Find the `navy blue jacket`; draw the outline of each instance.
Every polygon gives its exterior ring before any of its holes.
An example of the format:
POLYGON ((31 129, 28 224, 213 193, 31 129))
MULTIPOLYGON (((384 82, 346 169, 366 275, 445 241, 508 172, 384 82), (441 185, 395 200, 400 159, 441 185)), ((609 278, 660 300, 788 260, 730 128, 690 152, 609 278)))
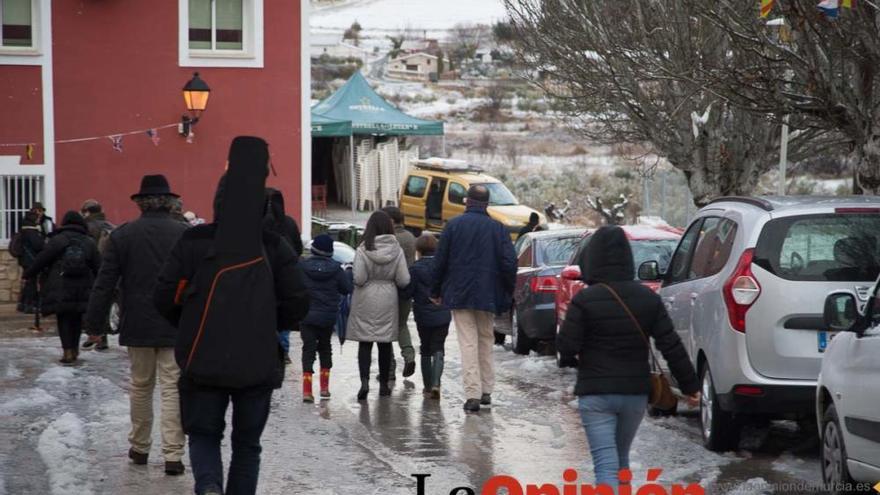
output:
POLYGON ((448 326, 451 321, 451 314, 448 308, 436 305, 430 301, 431 291, 433 287, 434 267, 434 257, 423 257, 414 263, 410 270, 411 281, 406 294, 413 298, 413 313, 418 328, 428 328, 448 326))
POLYGON ((440 238, 439 246, 435 256, 435 265, 432 294, 436 296, 442 295, 444 305, 451 310, 468 309, 500 314, 510 309, 517 270, 516 256, 507 230, 501 223, 491 218, 484 207, 469 206, 464 214, 449 221, 440 238))
POLYGON ((305 275, 305 283, 310 296, 310 305, 308 314, 301 323, 305 325, 325 328, 333 327, 336 321, 342 296, 352 292, 352 284, 351 279, 342 268, 341 264, 328 257, 313 254, 300 262, 300 266, 305 275))

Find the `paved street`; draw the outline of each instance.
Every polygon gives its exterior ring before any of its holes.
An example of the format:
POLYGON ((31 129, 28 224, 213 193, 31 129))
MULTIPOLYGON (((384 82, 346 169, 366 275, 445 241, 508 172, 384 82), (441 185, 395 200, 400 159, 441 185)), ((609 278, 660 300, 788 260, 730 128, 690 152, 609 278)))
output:
MULTIPOLYGON (((440 402, 423 399, 418 372, 411 380, 398 380, 391 398, 379 399, 377 382, 365 406, 354 400, 357 389, 356 343, 334 348, 335 367, 332 382, 333 399, 312 405, 301 402, 298 362, 289 371, 285 387, 273 397, 273 412, 263 439, 264 450, 260 494, 416 493, 412 473, 428 473, 427 494, 445 494, 457 486, 479 487, 492 474, 511 474, 524 483, 562 484, 562 470, 575 467, 583 484, 592 481, 588 449, 570 391, 575 378, 572 370, 558 371, 551 357, 515 356, 508 349, 496 348, 498 384, 494 408, 467 417, 462 410, 459 358, 454 333, 447 342, 447 370, 444 376, 444 396, 440 402)), ((0 495, 120 493, 154 494, 191 493, 191 475, 170 479, 163 474, 157 434, 148 468, 130 466, 126 456, 128 445, 127 359, 123 350, 114 345, 109 352, 84 352, 82 365, 68 369, 56 364, 59 343, 54 335, 38 336, 12 327, 25 326, 25 320, 4 318, 0 350, 0 495)), ((696 414, 690 411, 676 418, 644 421, 632 452, 635 480, 645 480, 647 467, 663 468, 662 482, 703 482, 709 493, 775 493, 769 484, 817 483, 819 470, 816 442, 789 422, 749 431, 738 454, 716 455, 701 448, 696 414)), ((300 345, 297 334, 295 353, 298 358, 300 345)), ((800 493, 780 488, 776 493, 800 493)))

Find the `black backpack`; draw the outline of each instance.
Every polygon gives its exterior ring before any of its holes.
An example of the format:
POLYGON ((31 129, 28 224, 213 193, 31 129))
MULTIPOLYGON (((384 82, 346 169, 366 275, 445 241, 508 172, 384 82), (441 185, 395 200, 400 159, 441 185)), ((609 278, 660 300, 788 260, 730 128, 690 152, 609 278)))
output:
POLYGON ((283 360, 277 337, 277 309, 273 273, 264 249, 263 255, 256 258, 221 262, 216 255, 210 254, 203 259, 182 294, 182 309, 175 355, 183 377, 204 386, 238 389, 270 383, 279 387, 283 374, 283 360))
POLYGON ((24 253, 23 237, 21 232, 16 232, 12 237, 9 244, 8 250, 11 256, 15 258, 20 258, 24 253))
POLYGON ((81 278, 90 274, 90 270, 87 261, 87 253, 85 248, 80 240, 75 238, 71 237, 67 246, 62 253, 60 265, 61 269, 61 276, 65 278, 81 278))

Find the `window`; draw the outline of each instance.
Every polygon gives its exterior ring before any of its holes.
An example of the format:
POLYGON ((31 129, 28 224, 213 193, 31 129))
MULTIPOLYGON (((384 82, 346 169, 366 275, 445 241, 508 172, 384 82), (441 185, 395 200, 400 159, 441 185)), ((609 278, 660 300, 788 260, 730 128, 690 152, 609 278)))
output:
POLYGON ((567 237, 563 238, 555 238, 542 240, 538 243, 539 247, 540 259, 539 263, 546 266, 562 266, 566 264, 574 251, 578 246, 581 238, 575 237, 567 237))
POLYGON ((673 256, 668 277, 668 283, 671 284, 679 283, 688 279, 689 266, 694 247, 699 236, 703 219, 698 219, 688 230, 682 238, 676 251, 673 256))
POLYGON ((758 240, 755 251, 755 263, 759 266, 781 278, 794 281, 834 281, 873 282, 880 272, 880 246, 877 241, 880 234, 880 214, 830 214, 787 217, 772 220, 765 225, 758 240))
POLYGON ((490 198, 490 206, 510 206, 517 205, 518 201, 505 185, 501 183, 487 183, 479 185, 485 186, 489 190, 490 198))
POLYGON ((702 233, 695 249, 689 272, 689 279, 694 279, 708 277, 719 273, 727 263, 732 250, 737 228, 736 223, 731 220, 712 217, 705 220, 702 227, 702 233))
POLYGON ((0 47, 5 48, 34 48, 34 25, 32 0, 0 0, 0 47))
POLYGON ((529 242, 524 248, 520 254, 518 258, 518 267, 523 268, 528 268, 532 266, 533 248, 533 244, 529 242))
POLYGON ((449 187, 448 198, 451 203, 460 205, 464 205, 466 197, 467 192, 464 186, 458 183, 452 182, 449 187))
POLYGON ((0 177, 0 243, 7 244, 14 233, 18 231, 21 225, 21 221, 26 213, 30 210, 34 202, 42 201, 44 196, 44 180, 42 176, 7 175, 0 177))
POLYGON ((660 271, 663 272, 668 268, 673 253, 676 247, 677 241, 670 239, 661 239, 659 240, 636 240, 630 241, 631 248, 633 255, 634 266, 636 270, 644 263, 648 261, 657 261, 660 271))
POLYGON ((410 176, 407 183, 404 193, 407 196, 415 197, 419 198, 423 197, 426 190, 427 189, 428 179, 423 177, 417 176, 410 176))
POLYGON ((180 4, 179 15, 181 24, 180 29, 180 67, 252 67, 261 68, 263 64, 263 0, 178 0, 180 4))
POLYGON ((419 66, 417 65, 406 64, 406 70, 409 71, 418 72, 419 70, 419 66))

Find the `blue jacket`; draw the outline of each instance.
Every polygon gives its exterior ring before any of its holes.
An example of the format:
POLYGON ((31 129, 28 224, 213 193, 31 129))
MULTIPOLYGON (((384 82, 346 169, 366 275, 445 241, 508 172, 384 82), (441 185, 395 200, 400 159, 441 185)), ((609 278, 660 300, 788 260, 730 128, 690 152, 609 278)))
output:
POLYGON ((499 314, 510 309, 516 277, 517 265, 513 244, 505 227, 490 217, 485 208, 469 206, 464 214, 452 219, 443 230, 435 257, 435 268, 432 294, 436 296, 442 295, 444 305, 452 310, 466 309, 484 311, 499 314))
POLYGON ((431 291, 433 287, 434 267, 434 257, 422 257, 410 269, 411 281, 406 293, 413 298, 413 312, 416 323, 419 328, 441 327, 450 323, 451 319, 451 312, 444 306, 437 306, 430 301, 431 291))
POLYGON ((310 296, 310 303, 309 312, 301 324, 319 327, 333 327, 336 322, 342 296, 352 293, 352 284, 350 278, 345 272, 340 264, 328 257, 313 254, 300 262, 300 266, 305 275, 305 283, 310 296))

